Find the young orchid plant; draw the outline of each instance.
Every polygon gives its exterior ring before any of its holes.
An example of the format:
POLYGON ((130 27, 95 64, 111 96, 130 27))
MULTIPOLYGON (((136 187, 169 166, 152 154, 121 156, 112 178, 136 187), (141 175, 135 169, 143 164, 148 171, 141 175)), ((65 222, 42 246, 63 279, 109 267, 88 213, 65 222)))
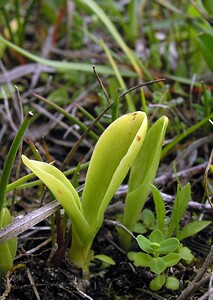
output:
MULTIPOLYGON (((76 190, 62 172, 52 165, 42 162, 33 160, 29 160, 26 156, 22 156, 23 162, 34 174, 40 178, 58 200, 65 210, 72 222, 72 240, 70 252, 70 259, 87 274, 90 262, 93 257, 93 252, 91 249, 94 239, 102 224, 105 211, 114 194, 123 181, 131 167, 136 168, 137 161, 151 168, 153 167, 151 160, 155 159, 155 165, 158 165, 163 141, 168 121, 167 117, 160 118, 148 131, 154 133, 155 139, 160 136, 160 143, 153 144, 154 140, 147 139, 147 131, 148 123, 146 113, 139 111, 127 114, 115 120, 104 132, 99 139, 95 147, 89 166, 81 199, 76 190), (149 142, 149 150, 144 159, 149 162, 142 162, 141 159, 143 144, 149 142), (156 153, 153 157, 153 151, 156 153)), ((135 210, 131 209, 130 214, 130 218, 137 219, 137 215, 144 202, 138 199, 140 203, 135 210)), ((149 189, 156 172, 154 168, 153 171, 146 170, 148 174, 146 179, 149 189)), ((138 202, 135 199, 133 205, 138 202)), ((140 184, 137 182, 135 188, 140 184)), ((137 176, 141 176, 138 172, 137 176)))

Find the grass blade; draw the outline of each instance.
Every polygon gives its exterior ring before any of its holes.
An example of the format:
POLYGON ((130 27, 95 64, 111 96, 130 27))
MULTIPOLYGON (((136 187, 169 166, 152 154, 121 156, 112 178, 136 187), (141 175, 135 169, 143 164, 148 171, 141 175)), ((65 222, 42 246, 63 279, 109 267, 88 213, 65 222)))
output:
POLYGON ((30 122, 33 115, 30 111, 21 125, 14 139, 7 156, 2 173, 0 181, 0 211, 4 205, 5 197, 6 190, 9 179, 9 178, 18 149, 25 132, 30 122))

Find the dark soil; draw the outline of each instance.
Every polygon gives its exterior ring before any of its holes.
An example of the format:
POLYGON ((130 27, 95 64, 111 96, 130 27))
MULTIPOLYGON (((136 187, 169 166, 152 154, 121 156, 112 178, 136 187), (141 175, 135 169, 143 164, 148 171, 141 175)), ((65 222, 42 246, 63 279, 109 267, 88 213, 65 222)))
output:
MULTIPOLYGON (((10 278, 6 285, 6 278, 1 286, 2 292, 11 285, 11 289, 7 298, 11 300, 38 299, 64 299, 62 300, 71 299, 110 299, 167 299, 174 300, 194 277, 201 266, 210 249, 208 243, 212 237, 213 226, 210 226, 195 238, 191 238, 185 241, 185 245, 189 245, 197 259, 190 265, 185 265, 181 263, 168 271, 168 275, 175 275, 181 282, 179 291, 170 291, 164 288, 158 292, 152 292, 149 288, 149 283, 154 275, 145 268, 135 268, 127 258, 125 254, 120 251, 118 244, 116 230, 105 225, 100 231, 95 241, 93 248, 95 252, 109 255, 116 261, 116 265, 101 269, 101 264, 95 261, 91 268, 91 273, 88 278, 84 279, 79 269, 72 265, 66 255, 59 267, 55 267, 49 260, 51 249, 51 243, 30 254, 30 250, 39 245, 43 242, 48 239, 50 231, 42 231, 47 233, 41 235, 41 231, 36 231, 28 237, 21 237, 19 245, 19 254, 16 260, 14 269, 8 278, 10 278)), ((205 293, 209 285, 204 285, 194 294, 189 299, 197 299, 205 293)), ((47 224, 39 224, 43 226, 47 224)))

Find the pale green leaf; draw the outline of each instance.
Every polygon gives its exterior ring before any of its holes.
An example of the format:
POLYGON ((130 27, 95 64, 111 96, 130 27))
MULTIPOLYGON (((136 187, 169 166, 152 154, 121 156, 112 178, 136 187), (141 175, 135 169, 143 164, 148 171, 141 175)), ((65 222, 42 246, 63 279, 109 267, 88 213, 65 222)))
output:
MULTIPOLYGON (((0 279, 1 281, 1 277, 5 275, 5 274, 13 265, 13 261, 16 255, 17 247, 17 238, 12 238, 12 239, 0 244, 0 279)), ((0 214, 0 229, 3 228, 11 223, 12 219, 9 210, 5 207, 1 209, 0 214)))
POLYGON ((126 175, 141 147, 146 134, 147 124, 147 118, 144 112, 136 112, 135 113, 127 114, 117 119, 104 131, 96 145, 91 159, 86 178, 84 190, 82 196, 82 205, 85 217, 86 217, 89 224, 91 224, 95 231, 100 226, 105 210, 116 191, 124 179, 126 175))
POLYGON ((5 242, 5 243, 0 244, 0 278, 5 275, 8 270, 13 266, 13 260, 14 258, 11 253, 10 250, 8 243, 9 242, 5 242))
POLYGON ((95 259, 97 259, 105 263, 110 265, 114 265, 116 264, 114 260, 109 256, 103 254, 99 254, 92 257, 95 259))
POLYGON ((151 270, 155 273, 158 274, 162 273, 166 268, 166 264, 165 264, 163 259, 160 257, 156 257, 158 258, 152 258, 152 260, 151 260, 149 265, 151 270))
POLYGON ((185 262, 190 263, 191 263, 194 257, 191 251, 192 250, 187 247, 181 247, 178 252, 182 260, 183 259, 185 262))
POLYGON ((153 185, 151 186, 152 192, 152 193, 155 205, 155 209, 157 218, 157 228, 163 232, 165 216, 166 210, 165 211, 165 206, 163 198, 161 195, 159 190, 153 185))
POLYGON ((188 205, 191 195, 191 188, 190 183, 188 183, 183 187, 182 188, 178 186, 177 194, 176 199, 173 205, 172 210, 171 217, 169 225, 169 231, 168 229, 167 237, 171 237, 175 229, 176 229, 176 235, 178 235, 179 229, 179 223, 188 205))
POLYGON ((179 253, 170 253, 168 254, 163 257, 162 257, 166 265, 166 267, 170 267, 175 265, 178 264, 179 260, 180 262, 181 257, 179 253))
POLYGON ((141 214, 141 218, 143 222, 143 224, 147 227, 145 228, 149 228, 150 229, 153 225, 154 227, 155 220, 155 216, 153 212, 149 209, 147 209, 147 208, 143 210, 141 214))
POLYGON ((180 243, 178 239, 176 238, 170 238, 168 239, 167 239, 161 242, 161 247, 156 251, 160 254, 167 254, 176 250, 180 243))
POLYGON ((150 245, 152 244, 149 239, 148 239, 144 236, 142 235, 138 235, 136 239, 139 246, 142 250, 148 253, 153 253, 153 249, 150 245))
POLYGON ((162 232, 158 229, 157 229, 153 231, 152 232, 149 237, 149 239, 151 242, 155 242, 159 243, 163 242, 164 238, 164 236, 162 232))
POLYGON ((194 235, 202 230, 212 223, 211 221, 203 220, 199 221, 198 219, 197 221, 193 221, 185 225, 179 234, 178 237, 179 240, 182 240, 191 236, 194 235))
MULTIPOLYGON (((150 190, 151 184, 153 183, 158 167, 163 143, 166 130, 168 123, 168 117, 162 117, 155 122, 153 126, 149 129, 143 145, 136 159, 135 160, 130 172, 129 189, 126 199, 125 204, 125 208, 123 220, 123 224, 130 230, 132 231, 140 213, 144 205, 150 190)), ((124 231, 120 232, 121 242, 124 248, 129 248, 131 240, 131 237, 127 235, 124 231)))
POLYGON ((145 253, 140 252, 136 254, 134 258, 134 265, 138 267, 141 266, 145 267, 149 267, 150 265, 150 261, 151 263, 152 257, 150 255, 145 253))
POLYGON ((166 284, 166 288, 172 290, 178 290, 179 288, 179 280, 177 278, 169 276, 168 278, 167 276, 166 284))
POLYGON ((138 253, 138 252, 131 251, 127 253, 127 255, 128 259, 134 261, 136 256, 138 253))
POLYGON ((143 234, 147 232, 147 229, 144 225, 144 224, 137 222, 139 223, 136 223, 134 227, 133 232, 140 234, 143 234))
POLYGON ((40 178, 43 182, 50 190, 56 198, 59 201, 66 211, 66 212, 71 219, 74 226, 79 235, 80 240, 87 240, 90 232, 90 228, 82 213, 81 208, 81 203, 78 195, 76 191, 72 185, 62 172, 52 165, 42 162, 33 160, 29 160, 26 156, 22 155, 22 159, 24 163, 36 176, 40 178))
POLYGON ((150 283, 149 286, 151 290, 155 291, 160 290, 166 281, 166 279, 165 275, 160 275, 156 276, 150 283))

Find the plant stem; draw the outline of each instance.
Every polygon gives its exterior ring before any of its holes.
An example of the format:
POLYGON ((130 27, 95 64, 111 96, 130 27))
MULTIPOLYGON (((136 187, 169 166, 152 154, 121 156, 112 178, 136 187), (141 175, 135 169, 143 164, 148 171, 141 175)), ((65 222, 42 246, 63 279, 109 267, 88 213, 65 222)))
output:
POLYGON ((72 232, 72 242, 70 252, 70 258, 74 264, 78 267, 82 269, 84 275, 86 276, 89 272, 89 264, 91 260, 93 255, 93 250, 92 252, 91 247, 93 240, 94 239, 89 239, 90 243, 85 243, 83 244, 78 238, 73 229, 72 232))

